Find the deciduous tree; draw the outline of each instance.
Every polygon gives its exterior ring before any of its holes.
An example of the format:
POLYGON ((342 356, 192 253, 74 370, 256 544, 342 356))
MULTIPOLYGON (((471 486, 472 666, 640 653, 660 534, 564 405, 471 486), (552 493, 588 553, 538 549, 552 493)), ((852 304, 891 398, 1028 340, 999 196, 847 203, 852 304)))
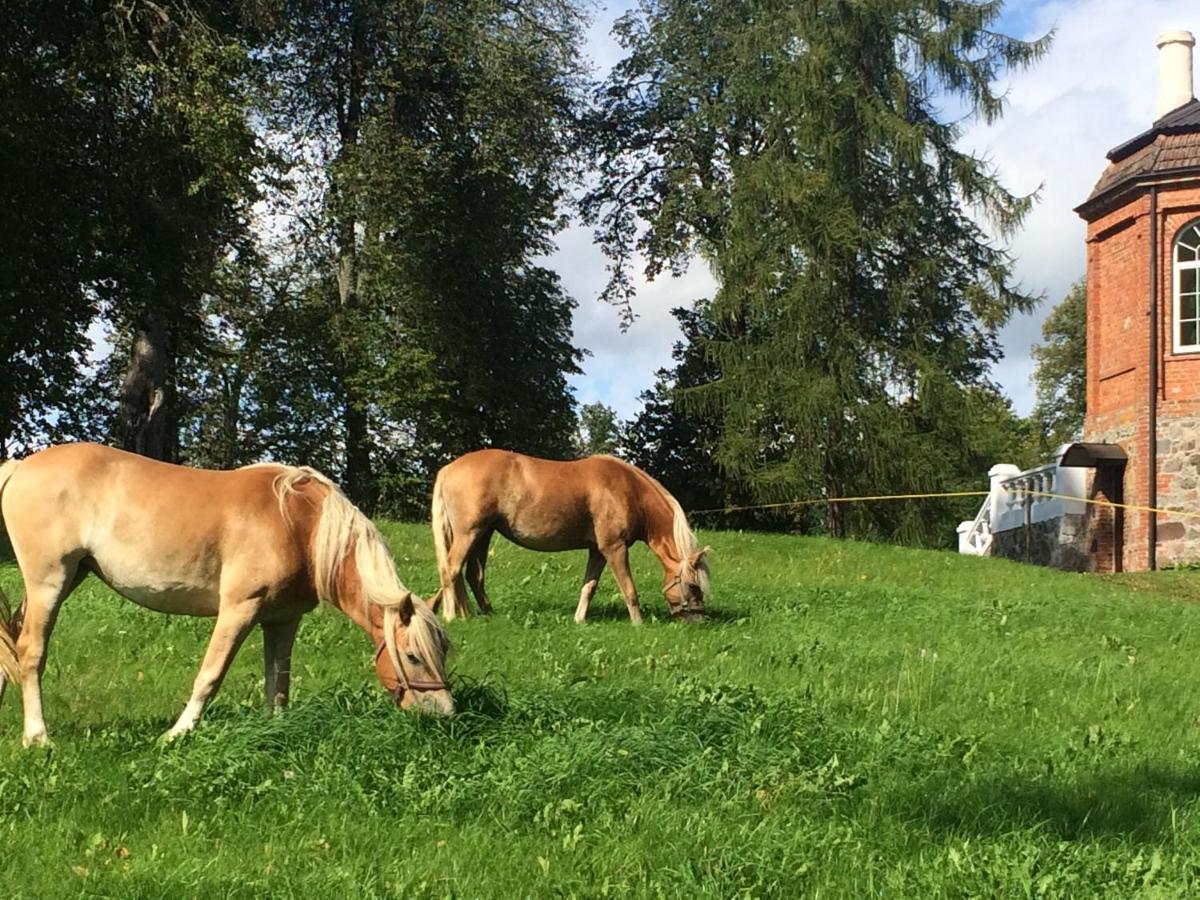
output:
POLYGON ((1082 279, 1073 285, 1061 302, 1050 312, 1042 326, 1043 343, 1034 345, 1032 352, 1036 366, 1033 377, 1037 400, 1033 416, 1040 430, 1046 452, 1050 452, 1063 443, 1079 439, 1082 434, 1086 409, 1086 284, 1082 279))

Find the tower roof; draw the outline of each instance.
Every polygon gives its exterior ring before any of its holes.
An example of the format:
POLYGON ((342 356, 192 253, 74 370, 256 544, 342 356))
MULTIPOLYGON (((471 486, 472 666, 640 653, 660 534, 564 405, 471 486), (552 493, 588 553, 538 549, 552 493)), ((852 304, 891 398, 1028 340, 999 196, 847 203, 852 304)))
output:
POLYGON ((1106 157, 1111 161, 1086 201, 1075 209, 1084 217, 1122 196, 1140 180, 1200 174, 1200 100, 1193 99, 1159 118, 1149 129, 1109 151, 1106 157))

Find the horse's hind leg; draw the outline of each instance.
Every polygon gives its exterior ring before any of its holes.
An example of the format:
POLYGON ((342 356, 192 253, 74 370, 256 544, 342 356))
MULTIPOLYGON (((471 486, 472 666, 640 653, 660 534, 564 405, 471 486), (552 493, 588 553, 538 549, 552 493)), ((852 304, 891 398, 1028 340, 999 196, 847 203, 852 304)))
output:
POLYGON ((45 667, 48 643, 62 602, 86 574, 79 570, 78 560, 71 560, 65 565, 60 563, 42 570, 38 575, 26 578, 26 596, 20 631, 16 644, 21 680, 24 721, 23 746, 49 743, 43 712, 41 682, 45 667))
POLYGON ((476 530, 456 533, 450 547, 448 548, 445 569, 440 572, 441 594, 445 604, 444 616, 448 621, 460 615, 465 617, 470 614, 469 603, 463 571, 471 551, 481 532, 476 530))
POLYGON ((631 621, 635 624, 640 624, 642 620, 636 587, 631 574, 628 563, 628 546, 620 544, 603 552, 623 595, 631 621))
POLYGON ((274 623, 263 623, 264 677, 264 688, 265 700, 268 712, 279 712, 286 708, 289 700, 290 688, 290 656, 300 621, 298 616, 296 619, 274 623))
POLYGON ((493 609, 485 590, 485 578, 488 553, 492 532, 488 531, 481 535, 472 548, 466 563, 466 577, 482 614, 490 615, 493 609))
POLYGON ((585 621, 590 602, 597 589, 599 580, 605 565, 605 557, 596 549, 590 549, 579 601, 574 618, 575 623, 581 623, 585 621))

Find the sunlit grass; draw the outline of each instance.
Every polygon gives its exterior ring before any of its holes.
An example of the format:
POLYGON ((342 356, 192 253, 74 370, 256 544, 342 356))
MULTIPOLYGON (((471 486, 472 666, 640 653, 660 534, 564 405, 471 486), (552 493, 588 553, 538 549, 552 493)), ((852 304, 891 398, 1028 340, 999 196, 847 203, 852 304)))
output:
MULTIPOLYGON (((451 721, 426 720, 393 711, 373 684, 368 641, 328 609, 308 617, 297 640, 292 710, 272 719, 261 712, 261 639, 250 639, 197 734, 164 751, 154 743, 185 702, 211 623, 144 612, 89 581, 65 606, 52 645, 46 685, 51 751, 21 751, 18 709, 11 694, 0 715, 0 896, 653 896, 1188 896, 1200 875, 1198 595, 1189 572, 1110 578, 1080 576, 949 554, 789 537, 711 533, 715 589, 711 621, 693 627, 665 621, 658 566, 644 548, 633 557, 648 623, 634 629, 607 574, 586 627, 571 623, 584 554, 531 554, 497 540, 488 575, 496 616, 454 623, 456 688, 462 715, 451 721)), ((417 525, 386 525, 403 579, 423 595, 435 587, 429 530, 417 525)), ((10 594, 20 582, 11 566, 0 577, 10 594)))

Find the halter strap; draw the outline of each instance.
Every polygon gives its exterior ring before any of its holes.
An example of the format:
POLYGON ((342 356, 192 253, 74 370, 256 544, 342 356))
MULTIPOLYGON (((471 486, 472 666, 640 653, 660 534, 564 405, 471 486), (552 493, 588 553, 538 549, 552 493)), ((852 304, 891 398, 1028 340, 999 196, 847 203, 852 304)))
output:
MULTIPOLYGON (((681 569, 671 581, 662 588, 662 592, 665 597, 672 588, 683 585, 682 566, 681 569)), ((680 600, 679 611, 683 613, 691 612, 692 606, 690 599, 686 592, 680 591, 680 600)))
POLYGON ((407 690, 424 691, 449 690, 449 685, 443 681, 439 682, 416 680, 409 679, 404 671, 398 653, 393 654, 388 646, 387 635, 390 629, 394 634, 394 626, 395 610, 391 607, 384 607, 384 633, 373 656, 376 663, 386 647, 389 651, 388 655, 397 678, 397 686, 390 692, 394 701, 398 704, 407 690))

